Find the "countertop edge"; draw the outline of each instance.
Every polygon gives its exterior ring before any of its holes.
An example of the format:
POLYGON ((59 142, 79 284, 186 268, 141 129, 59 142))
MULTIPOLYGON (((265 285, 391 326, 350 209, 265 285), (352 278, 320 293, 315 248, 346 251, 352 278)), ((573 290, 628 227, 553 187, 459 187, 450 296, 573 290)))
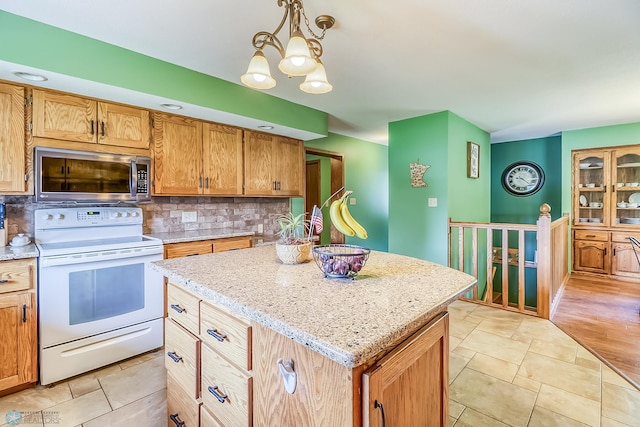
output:
POLYGON ((354 368, 363 364, 377 355, 383 353, 410 336, 427 323, 438 313, 445 311, 450 304, 476 285, 477 281, 472 282, 454 294, 449 295, 412 321, 407 323, 400 329, 379 339, 360 354, 354 355, 295 328, 279 320, 273 318, 257 310, 242 304, 235 300, 162 267, 151 262, 150 267, 164 275, 171 281, 192 291, 212 302, 219 304, 233 313, 241 315, 287 337, 348 368, 354 368))

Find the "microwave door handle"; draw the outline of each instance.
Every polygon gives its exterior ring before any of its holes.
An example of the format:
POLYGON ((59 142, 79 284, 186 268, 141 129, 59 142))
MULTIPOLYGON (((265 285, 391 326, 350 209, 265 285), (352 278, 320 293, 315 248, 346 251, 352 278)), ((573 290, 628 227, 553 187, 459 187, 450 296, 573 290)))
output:
POLYGON ((136 160, 131 160, 131 164, 130 185, 130 195, 132 199, 135 199, 137 195, 137 165, 136 160))

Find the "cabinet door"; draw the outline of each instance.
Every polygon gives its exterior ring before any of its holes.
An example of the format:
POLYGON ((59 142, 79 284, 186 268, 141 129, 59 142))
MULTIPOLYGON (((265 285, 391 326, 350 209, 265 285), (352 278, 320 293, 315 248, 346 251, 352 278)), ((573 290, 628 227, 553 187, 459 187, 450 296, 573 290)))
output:
POLYGON ((608 273, 609 269, 609 258, 607 255, 608 242, 590 241, 574 241, 574 270, 585 271, 600 273, 608 273))
POLYGON ((444 313, 432 321, 378 362, 363 374, 363 427, 384 425, 395 426, 430 427, 437 426, 444 427, 449 425, 448 410, 448 339, 449 331, 448 314, 444 313))
POLYGON ((97 122, 98 143, 108 145, 135 148, 141 148, 145 149, 149 148, 150 134, 150 128, 149 111, 141 109, 113 104, 99 102, 97 122))
MULTIPOLYGON (((614 275, 630 277, 640 277, 640 264, 631 244, 614 243, 612 246, 612 258, 611 273, 614 275)), ((638 257, 640 257, 640 249, 636 248, 638 252, 638 257)))
POLYGON ((0 193, 11 192, 25 192, 25 138, 24 89, 16 86, 0 83, 0 156, 2 163, 0 170, 0 193))
POLYGON ((202 122, 194 119, 157 113, 154 117, 154 194, 194 195, 201 194, 203 181, 202 172, 202 122))
POLYGON ((274 164, 273 153, 274 136, 265 134, 251 132, 247 131, 245 134, 244 153, 245 195, 272 195, 275 190, 275 179, 273 175, 274 164))
POLYGON ((303 147, 301 141, 282 137, 277 137, 274 147, 274 152, 275 167, 274 172, 276 179, 276 189, 274 194, 285 196, 303 196, 303 176, 304 166, 303 147))
POLYGON ((85 98, 33 89, 33 136, 71 141, 93 143, 97 141, 96 102, 85 98))
POLYGON ((591 227, 607 227, 610 223, 610 197, 611 191, 606 191, 610 183, 610 171, 609 152, 601 150, 589 150, 573 153, 573 182, 574 190, 573 194, 574 218, 574 224, 587 225, 591 227))
POLYGON ((611 215, 613 219, 613 225, 617 227, 640 229, 640 146, 633 146, 633 148, 617 149, 611 153, 612 163, 612 168, 611 191, 612 192, 611 215))
POLYGON ((0 359, 0 390, 11 388, 19 385, 36 381, 37 359, 36 315, 35 311, 34 296, 31 292, 6 294, 0 296, 0 341, 2 345, 2 359, 0 359))
POLYGON ((242 195, 243 173, 242 136, 242 130, 239 128, 208 123, 203 124, 203 148, 204 160, 203 164, 204 186, 203 194, 218 195, 242 195))

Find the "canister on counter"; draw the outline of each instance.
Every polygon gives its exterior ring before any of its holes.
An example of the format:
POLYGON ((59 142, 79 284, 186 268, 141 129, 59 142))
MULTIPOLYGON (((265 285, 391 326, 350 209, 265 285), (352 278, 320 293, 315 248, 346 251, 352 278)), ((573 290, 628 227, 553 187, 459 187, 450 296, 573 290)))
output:
POLYGON ((0 246, 6 246, 8 243, 8 234, 6 216, 6 208, 5 203, 0 203, 0 246))

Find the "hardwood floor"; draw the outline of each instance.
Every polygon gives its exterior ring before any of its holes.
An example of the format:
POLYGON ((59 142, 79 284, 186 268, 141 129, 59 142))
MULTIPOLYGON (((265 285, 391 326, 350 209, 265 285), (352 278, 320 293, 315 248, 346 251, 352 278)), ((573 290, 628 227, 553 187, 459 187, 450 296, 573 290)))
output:
POLYGON ((565 288, 557 309, 551 321, 608 365, 632 383, 636 388, 640 389, 640 283, 616 281, 607 281, 581 276, 572 275, 565 288))

